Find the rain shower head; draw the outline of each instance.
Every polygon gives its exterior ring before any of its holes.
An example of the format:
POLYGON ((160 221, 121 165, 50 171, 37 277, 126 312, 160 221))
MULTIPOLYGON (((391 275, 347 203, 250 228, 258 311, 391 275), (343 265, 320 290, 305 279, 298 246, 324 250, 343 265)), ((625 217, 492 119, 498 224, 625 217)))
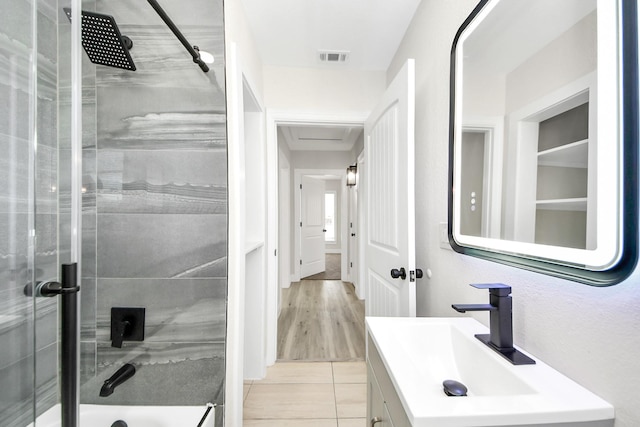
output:
MULTIPOLYGON (((129 49, 133 47, 133 42, 127 37, 121 34, 113 17, 108 15, 85 11, 82 11, 82 44, 88 56, 92 63, 135 71, 136 67, 129 53, 129 49)), ((71 10, 68 8, 62 8, 70 21, 71 19, 71 10)))

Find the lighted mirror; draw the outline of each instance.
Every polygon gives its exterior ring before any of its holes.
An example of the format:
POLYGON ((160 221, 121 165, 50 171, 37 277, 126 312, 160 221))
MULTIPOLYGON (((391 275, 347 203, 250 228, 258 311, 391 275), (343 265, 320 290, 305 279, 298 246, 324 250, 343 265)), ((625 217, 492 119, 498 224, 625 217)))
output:
POLYGON ((453 45, 451 65, 449 241, 455 251, 594 285, 612 285, 626 278, 635 267, 637 242, 638 69, 637 6, 635 0, 485 0, 480 3, 458 31, 453 45))

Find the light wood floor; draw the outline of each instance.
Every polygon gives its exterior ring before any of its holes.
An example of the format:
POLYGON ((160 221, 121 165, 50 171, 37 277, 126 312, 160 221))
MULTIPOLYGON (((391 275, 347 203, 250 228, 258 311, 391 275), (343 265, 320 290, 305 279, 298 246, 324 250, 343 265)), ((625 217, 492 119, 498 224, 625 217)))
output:
POLYGON ((278 322, 278 360, 334 361, 365 360, 364 301, 357 300, 353 284, 335 280, 303 280, 292 284, 290 288, 283 290, 282 307, 278 322))

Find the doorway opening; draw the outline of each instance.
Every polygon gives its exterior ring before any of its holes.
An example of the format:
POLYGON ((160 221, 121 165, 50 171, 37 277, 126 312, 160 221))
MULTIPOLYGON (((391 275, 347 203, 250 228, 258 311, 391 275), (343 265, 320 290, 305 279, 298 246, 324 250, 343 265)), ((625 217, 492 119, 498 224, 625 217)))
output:
POLYGON ((363 360, 365 355, 364 334, 364 301, 358 298, 349 267, 357 263, 351 246, 357 244, 356 234, 350 231, 357 214, 357 204, 352 202, 352 194, 358 189, 346 186, 346 168, 353 163, 362 149, 362 124, 295 124, 279 125, 277 146, 280 172, 285 168, 291 173, 288 178, 279 173, 279 239, 281 254, 290 253, 288 262, 279 261, 280 272, 279 303, 277 330, 277 360, 330 361, 363 360), (289 241, 289 251, 282 247, 283 241, 289 241), (282 206, 285 200, 290 200, 290 206, 282 206), (289 181, 291 185, 283 187, 283 181, 289 181), (294 221, 282 221, 287 216, 294 221))

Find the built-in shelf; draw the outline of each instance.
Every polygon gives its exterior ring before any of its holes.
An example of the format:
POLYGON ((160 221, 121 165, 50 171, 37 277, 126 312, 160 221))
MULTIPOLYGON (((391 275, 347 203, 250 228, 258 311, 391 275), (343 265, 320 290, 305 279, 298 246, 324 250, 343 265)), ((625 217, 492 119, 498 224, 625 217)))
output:
POLYGON ((264 245, 264 242, 260 241, 249 241, 245 242, 245 254, 248 254, 260 248, 264 245))
POLYGON ((542 151, 538 153, 538 165, 543 166, 571 167, 574 168, 588 168, 588 139, 574 142, 550 149, 542 151))
POLYGON ((537 209, 542 210, 574 211, 587 211, 587 200, 586 196, 581 198, 554 199, 544 200, 537 200, 536 205, 537 209))

